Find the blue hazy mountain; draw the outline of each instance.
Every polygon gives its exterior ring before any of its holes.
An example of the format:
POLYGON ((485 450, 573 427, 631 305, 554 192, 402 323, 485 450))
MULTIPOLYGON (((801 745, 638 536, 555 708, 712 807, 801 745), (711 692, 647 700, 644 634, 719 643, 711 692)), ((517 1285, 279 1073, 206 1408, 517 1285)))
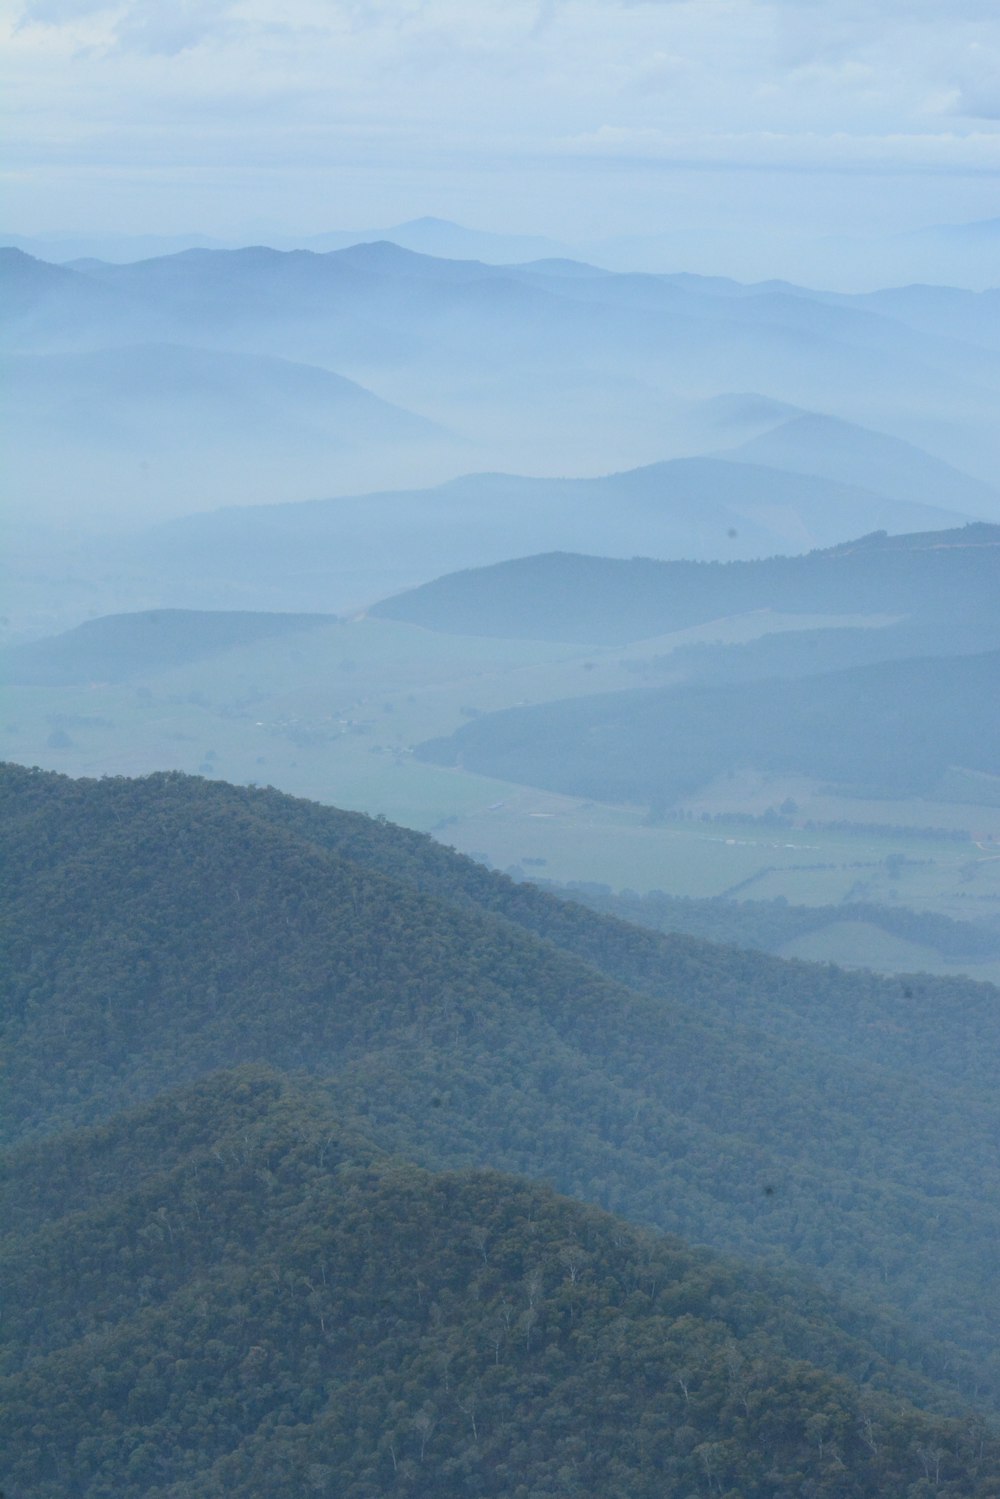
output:
POLYGON ((852 794, 885 797, 935 796, 950 769, 994 774, 1000 733, 1000 652, 886 661, 815 675, 718 684, 694 682, 566 700, 484 715, 448 736, 417 747, 417 755, 435 764, 454 765, 500 779, 599 800, 666 808, 720 776, 739 770, 804 775, 852 794))
POLYGON ((842 420, 812 413, 802 413, 717 456, 803 474, 812 474, 847 484, 870 488, 882 495, 906 502, 916 502, 1000 519, 1000 491, 942 461, 911 444, 842 420))
MULTIPOLYGON (((155 593, 105 592, 92 603, 107 613, 128 597, 159 605, 231 606, 233 573, 262 591, 251 602, 277 609, 343 610, 450 571, 548 550, 729 560, 823 547, 875 530, 911 532, 999 514, 993 486, 1000 455, 1000 351, 860 298, 838 298, 779 282, 745 285, 722 277, 624 275, 552 255, 517 266, 435 256, 384 241, 329 252, 197 249, 122 265, 89 259, 54 267, 12 249, 0 258, 0 282, 9 293, 1 344, 13 362, 4 389, 11 539, 24 524, 110 528, 231 509, 163 540, 164 552, 132 553, 124 565, 157 578, 155 593), (243 507, 317 502, 306 515, 250 517, 243 507), (179 576, 206 586, 172 594, 179 576), (287 586, 304 576, 307 598, 287 586)), ((109 570, 89 570, 85 580, 100 593, 109 570)), ((71 619, 43 601, 34 617, 71 619)))
MULTIPOLYGON (((304 249, 322 252, 374 241, 388 241, 418 252, 451 259, 476 259, 499 264, 535 260, 548 257, 572 257, 577 253, 571 245, 543 236, 478 230, 434 216, 424 216, 387 227, 334 230, 297 236, 284 233, 255 234, 254 241, 278 250, 304 249)), ((246 243, 246 239, 219 238, 200 234, 172 235, 93 233, 51 233, 33 236, 0 233, 0 245, 17 248, 28 254, 61 264, 83 259, 128 263, 195 249, 235 249, 246 243)))
POLYGON ((605 557, 651 556, 726 561, 800 552, 841 542, 875 525, 893 531, 934 530, 956 519, 946 510, 883 498, 835 481, 717 459, 683 459, 596 479, 537 479, 501 474, 472 475, 430 489, 378 493, 291 505, 232 507, 170 521, 133 540, 127 551, 128 564, 164 579, 203 580, 205 607, 226 606, 234 582, 253 583, 268 607, 344 610, 453 570, 478 567, 531 553, 580 549, 605 557))
MULTIPOLYGON (((496 425, 526 421, 535 433, 548 432, 548 461, 566 472, 572 442, 595 443, 593 409, 575 419, 570 394, 581 371, 605 381, 633 380, 658 393, 665 409, 680 392, 711 396, 741 388, 912 439, 923 423, 926 444, 955 443, 963 430, 989 425, 1000 393, 1000 353, 935 330, 923 330, 854 299, 835 299, 780 285, 742 287, 708 278, 619 275, 577 265, 503 266, 423 255, 383 242, 322 254, 254 249, 231 251, 195 250, 125 266, 87 262, 72 273, 81 295, 99 285, 117 298, 104 319, 104 343, 133 339, 137 317, 170 326, 172 340, 269 354, 331 368, 449 425, 461 413, 468 438, 491 442, 496 425)), ((54 307, 37 306, 29 323, 16 314, 8 323, 7 344, 29 353, 42 337, 78 348, 83 336, 63 298, 54 307)), ((611 412, 602 440, 612 467, 619 412, 611 412)), ((653 440, 651 407, 646 440, 653 440)))
POLYGON ((3 318, 0 328, 0 347, 44 352, 53 347, 73 349, 165 334, 169 321, 148 301, 135 302, 125 291, 105 286, 100 279, 84 272, 31 257, 15 247, 0 249, 0 284, 3 290, 3 318))
POLYGON ((252 241, 276 249, 334 250, 363 241, 388 240, 406 248, 447 258, 472 258, 500 264, 556 257, 588 260, 613 272, 668 274, 699 266, 716 276, 752 281, 777 274, 814 287, 831 286, 843 292, 917 282, 982 289, 997 284, 998 219, 932 225, 903 232, 836 235, 797 234, 793 243, 779 244, 770 228, 716 231, 695 226, 677 227, 659 233, 631 234, 612 233, 571 243, 533 234, 477 229, 435 216, 423 216, 393 225, 292 234, 262 226, 237 238, 212 237, 196 232, 174 235, 59 232, 30 235, 0 232, 0 243, 42 258, 63 263, 85 257, 121 263, 175 253, 191 248, 232 249, 252 241))
POLYGON ((452 221, 425 215, 385 229, 332 231, 311 236, 301 242, 304 247, 319 251, 343 248, 350 245, 375 241, 389 241, 406 249, 441 258, 484 261, 488 263, 507 264, 557 257, 573 258, 575 252, 570 245, 543 236, 500 233, 472 229, 452 221))
POLYGON ((1000 288, 977 291, 947 286, 927 285, 909 285, 885 289, 852 299, 855 303, 892 317, 920 331, 956 339, 995 350, 1000 346, 1000 288))
POLYGON ((378 471, 387 479, 417 470, 451 439, 432 423, 372 394, 360 385, 331 371, 270 356, 168 343, 130 345, 62 353, 0 355, 6 396, 2 424, 6 435, 8 484, 24 503, 73 519, 81 515, 144 517, 173 509, 180 494, 191 504, 209 504, 218 494, 265 498, 277 490, 292 498, 341 487, 378 471))
MULTIPOLYGON (((955 530, 894 537, 876 534, 811 554, 726 563, 627 559, 552 553, 451 574, 381 602, 370 612, 443 632, 620 645, 704 625, 724 618, 765 610, 776 616, 882 617, 880 629, 828 631, 839 649, 853 649, 851 638, 863 638, 876 657, 1000 647, 1000 526, 977 524, 955 530)), ((819 631, 797 631, 793 638, 719 649, 731 657, 791 650, 808 635, 806 658, 817 648, 819 631)))
POLYGON ((286 635, 322 628, 331 623, 333 616, 230 611, 220 612, 165 609, 102 617, 51 638, 0 648, 0 681, 37 685, 66 685, 127 680, 136 675, 165 670, 241 647, 286 635))

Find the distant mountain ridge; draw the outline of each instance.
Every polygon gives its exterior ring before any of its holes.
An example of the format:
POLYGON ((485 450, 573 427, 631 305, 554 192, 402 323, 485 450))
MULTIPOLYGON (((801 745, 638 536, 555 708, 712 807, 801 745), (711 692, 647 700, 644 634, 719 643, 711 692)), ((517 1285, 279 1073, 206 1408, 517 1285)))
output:
POLYGON ((332 622, 337 616, 171 610, 154 610, 91 620, 57 637, 0 649, 0 681, 45 685, 125 680, 137 674, 164 669, 275 636, 320 628, 332 622))
MULTIPOLYGON (((305 249, 323 252, 376 241, 389 241, 411 250, 444 258, 477 259, 498 263, 530 261, 548 257, 573 256, 570 246, 540 235, 523 235, 476 230, 439 217, 423 216, 391 226, 372 229, 334 230, 295 237, 279 234, 265 234, 261 242, 276 250, 305 249)), ((0 234, 0 242, 42 259, 63 262, 92 257, 115 263, 128 263, 195 248, 217 250, 236 248, 245 241, 193 234, 185 236, 52 234, 31 236, 0 234)))
POLYGON ((840 420, 806 412, 759 435, 719 456, 799 473, 814 474, 843 483, 866 486, 893 499, 955 509, 994 519, 1000 518, 1000 491, 976 480, 913 446, 840 420))
MULTIPOLYGON (((184 346, 231 358, 273 359, 343 376, 392 406, 416 413, 440 429, 434 452, 405 452, 401 433, 367 445, 362 463, 351 466, 332 450, 328 464, 304 466, 289 442, 280 462, 253 475, 241 458, 240 431, 222 430, 219 450, 231 463, 199 461, 187 407, 162 393, 157 423, 181 431, 182 443, 162 455, 163 474, 139 490, 147 507, 176 515, 185 492, 194 511, 229 502, 283 500, 429 484, 474 468, 498 472, 608 474, 683 458, 754 436, 751 430, 718 431, 708 441, 684 391, 709 401, 740 387, 782 407, 798 406, 928 449, 940 461, 985 480, 986 489, 948 474, 948 505, 967 491, 976 504, 959 507, 963 517, 999 513, 991 482, 999 456, 993 418, 1000 395, 1000 318, 994 304, 912 297, 899 301, 833 296, 774 281, 748 285, 707 276, 618 274, 551 255, 531 263, 497 265, 477 258, 444 258, 382 239, 328 251, 199 248, 119 265, 82 258, 69 267, 44 265, 11 248, 0 257, 8 309, 2 335, 4 348, 15 356, 100 356, 113 348, 184 346)), ((906 489, 904 457, 888 462, 854 440, 855 511, 837 537, 821 529, 824 511, 845 508, 819 486, 830 449, 817 439, 800 466, 817 475, 814 514, 791 531, 779 479, 770 532, 786 544, 817 545, 875 526, 913 530, 921 520, 893 509, 919 498, 942 514, 944 491, 906 489), (879 494, 878 472, 892 479, 891 493, 879 494)), ((11 445, 17 493, 37 511, 65 490, 52 455, 15 422, 11 445)), ((86 507, 98 510, 138 483, 134 471, 91 470, 65 450, 86 507)), ((760 515, 743 517, 750 544, 760 515)), ((513 551, 553 545, 536 540, 513 551)), ((260 419, 251 402, 245 424, 260 419)), ((570 536, 561 545, 592 545, 570 536)))
POLYGON ((889 660, 815 675, 715 684, 690 681, 669 687, 621 692, 506 710, 478 718, 449 736, 417 746, 416 753, 434 763, 460 766, 501 779, 609 802, 645 805, 662 810, 716 778, 739 769, 804 775, 863 796, 933 796, 952 766, 996 775, 1000 729, 1000 650, 980 655, 889 660))
MULTIPOLYGON (((127 549, 133 566, 154 558, 161 579, 182 568, 185 579, 253 580, 266 601, 287 608, 295 595, 282 580, 294 578, 302 607, 345 610, 452 570, 506 562, 509 557, 573 547, 604 557, 762 558, 842 542, 876 519, 893 531, 936 530, 955 523, 954 511, 880 499, 834 481, 715 459, 679 459, 597 479, 534 479, 502 474, 471 475, 425 490, 385 492, 279 506, 234 507, 173 520, 137 538, 127 549)), ((525 622, 538 614, 537 601, 528 598, 522 620, 508 633, 531 634, 525 622)), ((483 633, 473 622, 468 633, 483 633)))
POLYGON ((959 637, 966 621, 971 629, 965 648, 1000 641, 1000 526, 980 523, 961 528, 896 536, 872 535, 804 555, 729 562, 661 561, 645 558, 622 559, 552 552, 452 574, 382 602, 370 612, 456 633, 589 641, 612 644, 651 637, 753 610, 768 609, 783 613, 903 615, 909 623, 900 648, 904 649, 923 618, 929 621, 942 650, 959 637))
MULTIPOLYGON (((612 272, 672 273, 686 267, 712 265, 714 279, 739 277, 747 282, 775 275, 763 267, 775 265, 775 237, 723 236, 695 227, 582 240, 569 244, 534 234, 481 230, 439 217, 427 215, 389 226, 291 235, 259 230, 250 237, 277 249, 334 249, 360 242, 387 239, 407 248, 447 258, 473 258, 495 263, 528 261, 551 256, 590 260, 612 272)), ((956 286, 996 285, 995 259, 989 257, 997 236, 996 218, 960 223, 943 223, 886 235, 813 237, 782 257, 786 275, 812 286, 891 285, 921 281, 956 286)), ((29 236, 9 232, 0 235, 0 241, 45 259, 65 262, 79 257, 97 257, 114 262, 128 262, 194 247, 217 249, 235 248, 247 239, 214 238, 197 233, 182 235, 110 235, 63 232, 29 236)))

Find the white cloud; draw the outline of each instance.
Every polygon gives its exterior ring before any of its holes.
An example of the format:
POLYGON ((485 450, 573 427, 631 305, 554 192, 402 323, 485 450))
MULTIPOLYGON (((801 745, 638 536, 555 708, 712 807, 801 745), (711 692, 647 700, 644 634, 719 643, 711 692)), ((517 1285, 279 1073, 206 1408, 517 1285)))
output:
POLYGON ((603 126, 597 130, 562 140, 558 148, 570 155, 647 159, 652 162, 676 161, 714 165, 815 169, 900 170, 1000 170, 1000 132, 861 134, 841 130, 824 134, 801 131, 790 133, 764 131, 673 134, 653 129, 603 126))
POLYGON ((124 51, 175 56, 211 38, 217 39, 230 33, 235 35, 234 6, 224 0, 151 0, 136 0, 124 14, 117 28, 117 43, 124 51))
POLYGON ((21 9, 17 21, 18 27, 33 25, 60 26, 116 9, 113 0, 29 0, 21 9))
MULTIPOLYGON (((1000 21, 995 0, 953 0, 946 17, 935 0, 674 0, 284 0, 23 0, 8 25, 7 154, 13 170, 35 174, 39 196, 60 162, 99 183, 125 171, 138 200, 163 203, 163 172, 178 184, 212 181, 221 200, 237 205, 251 199, 246 183, 283 170, 299 184, 312 172, 313 194, 352 190, 381 173, 407 211, 461 214, 463 201, 510 204, 530 198, 532 174, 550 184, 552 172, 579 173, 584 162, 678 163, 832 171, 992 171, 1000 100, 1000 21)), ((563 191, 570 204, 579 180, 567 175, 563 191)))
POLYGON ((17 28, 60 28, 73 30, 81 44, 102 46, 107 50, 176 56, 210 38, 236 34, 237 0, 125 0, 30 0, 21 9, 17 28))

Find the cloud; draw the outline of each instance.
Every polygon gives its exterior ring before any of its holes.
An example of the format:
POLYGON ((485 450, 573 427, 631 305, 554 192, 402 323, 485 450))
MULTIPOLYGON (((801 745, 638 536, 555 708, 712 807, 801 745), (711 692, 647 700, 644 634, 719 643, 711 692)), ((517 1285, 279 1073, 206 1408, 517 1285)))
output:
MULTIPOLYGON (((137 203, 158 204, 168 174, 178 186, 209 183, 247 216, 258 213, 252 185, 269 171, 308 205, 349 190, 358 196, 335 214, 375 222, 368 187, 379 173, 398 195, 392 219, 431 212, 462 218, 464 194, 489 204, 502 191, 513 202, 538 201, 533 184, 563 173, 570 212, 588 201, 584 173, 657 173, 673 162, 717 174, 721 167, 857 172, 995 171, 1000 107, 1000 21, 995 0, 953 0, 945 17, 939 0, 666 0, 281 0, 140 0, 22 0, 8 37, 7 156, 11 169, 55 173, 61 161, 95 189, 115 172, 127 173, 137 203), (447 201, 433 197, 439 182, 448 182, 447 201)), ((637 190, 636 216, 662 210, 637 190)))
POLYGON ((236 34, 237 24, 233 19, 234 5, 225 0, 136 0, 128 7, 117 27, 117 44, 122 50, 154 55, 175 56, 208 40, 236 34))
MULTIPOLYGON (((154 55, 175 56, 198 45, 207 39, 236 34, 238 0, 124 0, 53 0, 27 0, 21 11, 18 27, 79 28, 81 23, 100 22, 100 34, 108 50, 154 55)), ((97 33, 86 40, 97 40, 97 33)))
POLYGON ((69 25, 79 20, 106 13, 115 9, 114 0, 27 0, 21 10, 17 23, 19 27, 34 25, 55 26, 69 25))
POLYGON ((948 57, 957 35, 964 36, 972 29, 983 37, 1000 35, 1000 15, 994 0, 951 0, 946 11, 939 0, 860 0, 771 0, 780 58, 786 67, 868 55, 881 59, 885 67, 908 69, 932 66, 948 57))
POLYGON ((565 154, 714 166, 766 168, 792 168, 803 170, 945 171, 949 170, 1000 171, 1000 132, 863 134, 840 131, 823 134, 812 132, 719 132, 712 134, 672 134, 658 130, 603 126, 598 130, 562 140, 558 146, 565 154))
POLYGON ((1000 36, 992 46, 977 37, 962 47, 953 51, 949 72, 952 89, 947 98, 946 110, 949 114, 979 121, 1000 119, 1000 36))

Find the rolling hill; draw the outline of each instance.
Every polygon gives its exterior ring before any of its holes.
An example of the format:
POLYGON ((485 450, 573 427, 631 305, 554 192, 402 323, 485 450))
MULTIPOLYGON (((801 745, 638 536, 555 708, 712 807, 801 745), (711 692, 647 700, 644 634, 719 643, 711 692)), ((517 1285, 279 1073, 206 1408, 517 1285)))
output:
POLYGON ((992 645, 1000 622, 1000 526, 975 525, 964 528, 899 536, 872 535, 812 554, 715 564, 555 554, 523 558, 443 577, 378 604, 371 613, 453 633, 623 644, 757 610, 786 614, 868 615, 902 619, 898 636, 887 627, 876 632, 887 656, 906 648, 906 642, 933 637, 938 649, 992 645))
MULTIPOLYGON (((675 460, 597 479, 533 479, 501 474, 472 475, 430 489, 375 493, 311 503, 229 508, 169 521, 135 538, 121 552, 119 565, 149 571, 154 561, 161 589, 174 577, 202 581, 204 607, 223 607, 235 580, 253 583, 267 607, 345 610, 368 605, 373 599, 458 569, 505 563, 509 557, 572 547, 604 557, 680 557, 710 560, 750 559, 838 544, 878 523, 893 532, 933 531, 956 523, 952 512, 913 504, 880 500, 855 488, 830 481, 712 459, 675 460)), ((520 600, 512 593, 503 634, 539 636, 531 581, 525 576, 524 615, 519 619, 520 600)), ((798 612, 818 612, 811 603, 798 604, 798 612)), ((508 575, 513 583, 519 565, 510 563, 508 575)), ((470 633, 483 633, 474 615, 470 633)))
POLYGON ((328 371, 273 358, 164 344, 64 355, 21 356, 7 359, 4 373, 12 388, 14 416, 18 423, 56 421, 64 435, 102 445, 110 441, 143 442, 155 448, 164 440, 155 436, 155 422, 164 422, 178 441, 177 423, 183 422, 185 435, 196 435, 204 442, 212 432, 220 443, 254 434, 260 442, 318 440, 350 446, 366 441, 424 440, 434 435, 433 425, 376 397, 353 382, 328 371))
POLYGON ((321 628, 332 622, 334 616, 171 610, 161 610, 98 618, 61 635, 0 650, 0 682, 36 685, 70 685, 89 682, 122 681, 140 675, 161 671, 281 635, 321 628))
POLYGON ((463 766, 479 773, 604 801, 648 804, 661 811, 716 777, 744 769, 810 776, 857 794, 888 798, 933 795, 952 766, 995 775, 1000 732, 1000 651, 979 655, 894 660, 817 675, 713 685, 691 682, 660 689, 619 692, 514 709, 476 719, 447 738, 420 745, 415 753, 435 763, 463 766))
POLYGON ((996 1209, 991 1193, 996 991, 960 980, 885 980, 642 931, 492 874, 415 833, 278 795, 175 776, 82 782, 8 766, 3 775, 8 1000, 4 1042, 12 1067, 8 1117, 11 1137, 43 1140, 58 1131, 93 1124, 219 1068, 254 1062, 328 1081, 360 1130, 381 1147, 436 1169, 487 1165, 550 1180, 561 1190, 704 1244, 814 1275, 855 1304, 842 1325, 854 1335, 867 1325, 909 1370, 967 1390, 992 1388, 996 1209))
POLYGON ((723 455, 736 460, 824 478, 868 488, 896 500, 921 503, 996 520, 1000 519, 1000 490, 976 480, 910 444, 830 417, 805 413, 750 439, 723 455))
POLYGON ((925 1494, 928 1472, 939 1495, 988 1496, 997 1445, 974 1414, 963 1421, 916 1408, 899 1389, 932 1406, 942 1393, 901 1373, 866 1339, 843 1332, 829 1303, 782 1280, 651 1235, 528 1181, 480 1169, 436 1175, 387 1156, 356 1130, 333 1092, 298 1087, 268 1068, 242 1068, 160 1097, 95 1130, 80 1130, 13 1153, 6 1164, 4 1253, 10 1301, 1 1372, 4 1491, 44 1499, 250 1499, 263 1493, 410 1494, 416 1499, 566 1492, 659 1496, 699 1489, 706 1477, 758 1499, 805 1480, 816 1497, 925 1494))
MULTIPOLYGON (((879 932, 891 952, 893 945, 905 960, 897 965, 897 971, 912 971, 914 955, 938 961, 952 959, 976 962, 1000 957, 1000 929, 904 908, 858 902, 812 907, 780 901, 731 900, 672 897, 659 890, 641 895, 634 891, 613 892, 608 886, 578 882, 566 887, 545 886, 564 898, 578 901, 593 909, 657 931, 683 933, 713 941, 784 956, 805 943, 832 945, 832 941, 849 927, 855 936, 865 930, 879 932)), ((856 962, 862 966, 883 967, 880 963, 865 964, 860 954, 856 962)))
POLYGON ((278 487, 299 498, 381 472, 386 481, 422 465, 433 468, 450 438, 429 421, 377 397, 353 381, 327 370, 270 356, 165 343, 131 343, 126 346, 54 353, 5 354, 0 365, 7 395, 3 417, 8 449, 7 480, 21 507, 35 507, 42 517, 57 513, 74 524, 128 520, 146 525, 154 516, 175 512, 179 493, 193 506, 211 504, 220 494, 269 497, 278 487))

